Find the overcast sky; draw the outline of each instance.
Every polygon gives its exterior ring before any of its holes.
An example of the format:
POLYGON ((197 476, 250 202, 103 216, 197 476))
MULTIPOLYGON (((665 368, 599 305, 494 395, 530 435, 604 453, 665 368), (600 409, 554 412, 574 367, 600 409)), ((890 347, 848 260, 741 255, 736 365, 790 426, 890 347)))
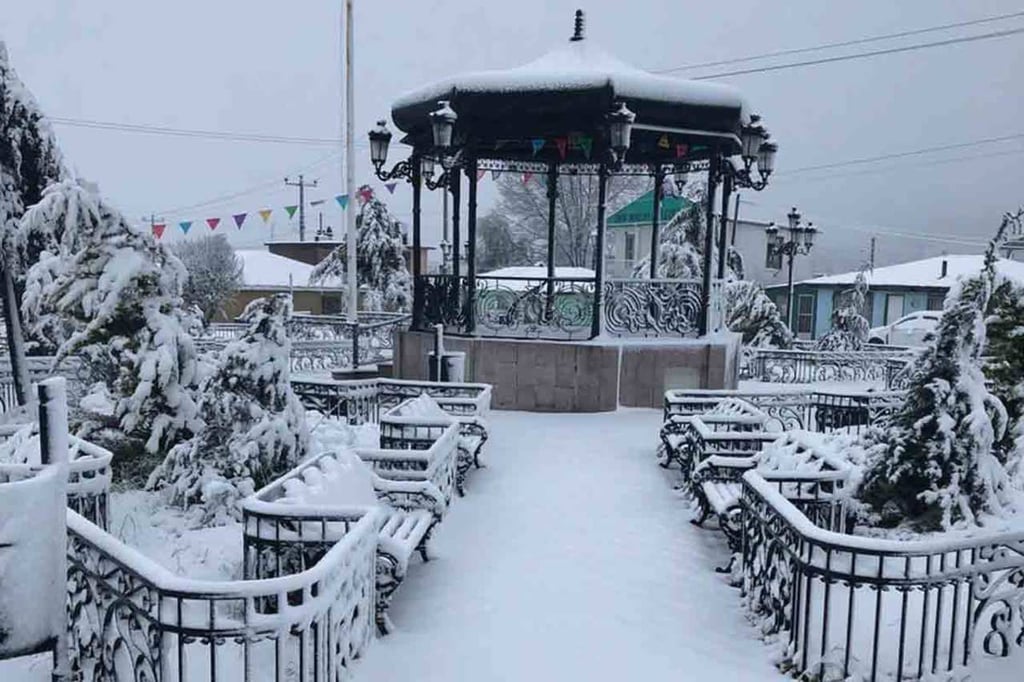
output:
MULTIPOLYGON (((888 162, 786 175, 787 170, 885 154, 1023 133, 1024 34, 861 60, 722 79, 741 89, 780 141, 777 181, 742 208, 749 215, 780 218, 792 204, 818 225, 867 239, 870 232, 931 233, 970 242, 991 234, 1002 212, 1023 203, 1024 138, 888 162)), ((49 116, 169 127, 335 139, 341 132, 340 1, 188 0, 153 2, 142 0, 4 0, 0 28, 14 66, 49 116)), ((155 211, 175 234, 179 220, 196 220, 195 231, 205 231, 204 218, 251 212, 243 230, 224 225, 238 245, 258 245, 270 234, 254 214, 260 208, 275 208, 275 236, 283 236, 289 227, 282 208, 297 201, 280 180, 301 170, 321 183, 308 198, 331 198, 342 191, 341 159, 332 147, 171 137, 56 125, 69 164, 98 184, 133 220, 155 211)), ((627 62, 654 70, 952 23, 1024 10, 1022 0, 861 0, 857 3, 815 0, 734 0, 728 3, 635 0, 586 2, 588 38, 627 62)), ((533 59, 569 37, 577 1, 472 2, 468 0, 356 1, 356 99, 359 182, 370 180, 364 133, 399 94, 426 82, 468 69, 505 68, 533 59)), ((1023 18, 790 58, 802 59, 926 42, 1023 26, 1023 18)), ((913 252, 974 250, 967 244, 899 238, 913 252)), ((410 193, 404 185, 394 194, 393 209, 407 219, 410 193)), ((774 63, 778 60, 681 72, 682 76, 774 63)), ((439 211, 439 194, 425 206, 428 221, 439 211)), ((339 218, 332 209, 325 218, 337 228, 339 218)))

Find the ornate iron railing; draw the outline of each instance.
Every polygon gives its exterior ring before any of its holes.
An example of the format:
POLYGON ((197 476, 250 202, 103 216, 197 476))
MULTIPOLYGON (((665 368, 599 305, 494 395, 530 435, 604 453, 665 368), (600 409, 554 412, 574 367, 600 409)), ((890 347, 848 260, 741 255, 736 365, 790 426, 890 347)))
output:
POLYGON ((692 389, 666 391, 664 399, 664 419, 667 423, 672 415, 684 416, 705 413, 723 401, 738 398, 748 402, 767 414, 767 427, 781 431, 806 430, 822 433, 843 430, 847 432, 858 433, 870 426, 883 422, 902 404, 905 394, 899 391, 838 392, 785 390, 771 393, 735 390, 692 389))
POLYGON ((702 303, 701 282, 693 280, 647 279, 617 279, 608 281, 604 284, 604 322, 607 333, 616 336, 693 336, 698 333, 702 303))
POLYGON ((739 378, 772 383, 812 383, 829 381, 838 382, 859 382, 883 384, 886 380, 886 361, 890 359, 909 361, 915 352, 904 348, 869 348, 859 351, 786 350, 755 348, 745 350, 739 378))
POLYGON ((300 573, 267 579, 218 582, 179 578, 73 512, 68 512, 68 609, 72 679, 96 681, 149 680, 156 682, 198 682, 276 680, 324 682, 350 679, 353 663, 365 649, 373 630, 376 534, 376 510, 368 509, 320 559, 300 573))
POLYGON ((1024 647, 1024 532, 918 541, 883 540, 846 534, 851 525, 837 497, 818 504, 811 519, 801 509, 801 500, 788 500, 783 487, 797 480, 794 474, 748 472, 743 477, 742 557, 744 602, 764 634, 783 640, 781 666, 793 675, 815 679, 916 680, 961 678, 978 654, 1004 658, 1024 647))

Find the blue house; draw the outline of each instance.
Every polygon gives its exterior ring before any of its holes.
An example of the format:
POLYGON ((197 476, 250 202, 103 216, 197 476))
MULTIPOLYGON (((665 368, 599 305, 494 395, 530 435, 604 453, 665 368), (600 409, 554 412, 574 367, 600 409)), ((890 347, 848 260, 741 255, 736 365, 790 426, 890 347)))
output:
MULTIPOLYGON (((946 255, 878 268, 864 273, 870 289, 862 313, 872 327, 887 325, 912 312, 923 310, 941 310, 950 287, 962 276, 977 274, 983 266, 983 255, 946 255)), ((847 273, 817 277, 794 283, 795 331, 800 339, 817 339, 830 329, 832 312, 854 285, 858 272, 852 271, 847 273)), ((1024 262, 1000 259, 997 268, 1006 274, 1024 281, 1024 262)), ((787 285, 776 285, 765 289, 782 311, 786 313, 787 285)))

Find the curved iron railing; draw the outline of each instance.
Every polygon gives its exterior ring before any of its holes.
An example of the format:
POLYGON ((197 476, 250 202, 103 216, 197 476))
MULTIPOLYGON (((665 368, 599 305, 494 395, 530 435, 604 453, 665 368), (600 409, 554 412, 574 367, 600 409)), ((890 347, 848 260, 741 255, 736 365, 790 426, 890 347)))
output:
POLYGON ((743 476, 742 558, 744 602, 764 634, 783 640, 781 666, 795 676, 822 679, 908 680, 963 675, 979 653, 1002 658, 1024 648, 1024 532, 916 541, 886 540, 850 535, 850 521, 837 497, 818 505, 812 520, 800 509, 804 501, 787 499, 783 487, 799 478, 796 474, 747 472, 743 476))
POLYGON ((914 357, 914 351, 900 347, 869 348, 859 351, 788 350, 757 348, 745 350, 739 378, 772 383, 812 383, 829 381, 838 382, 866 382, 884 384, 887 378, 886 361, 891 359, 908 361, 914 357))
POLYGON ((604 291, 605 330, 610 334, 617 336, 692 336, 698 334, 702 304, 701 282, 695 280, 647 279, 617 279, 605 282, 604 291))

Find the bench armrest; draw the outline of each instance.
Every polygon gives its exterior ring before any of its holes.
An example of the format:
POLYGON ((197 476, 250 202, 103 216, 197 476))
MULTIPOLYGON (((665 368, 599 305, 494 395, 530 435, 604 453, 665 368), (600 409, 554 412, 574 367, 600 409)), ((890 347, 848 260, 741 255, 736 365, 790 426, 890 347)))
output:
POLYGON ((385 479, 375 476, 374 487, 379 501, 389 506, 407 511, 420 510, 426 510, 439 519, 443 516, 447 506, 444 496, 438 487, 433 482, 422 480, 397 480, 385 479))

